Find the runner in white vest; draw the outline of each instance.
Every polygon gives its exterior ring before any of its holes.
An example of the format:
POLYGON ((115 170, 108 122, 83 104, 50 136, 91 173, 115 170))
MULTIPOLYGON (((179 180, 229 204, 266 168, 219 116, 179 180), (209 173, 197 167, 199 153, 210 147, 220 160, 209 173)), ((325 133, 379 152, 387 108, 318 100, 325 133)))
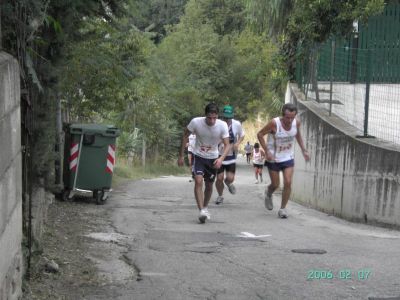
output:
POLYGON ((250 164, 250 160, 253 148, 254 147, 250 144, 249 140, 245 146, 244 147, 244 151, 245 149, 247 163, 250 164))
POLYGON ((195 175, 195 180, 194 193, 199 211, 199 219, 200 223, 204 223, 206 219, 210 219, 210 214, 208 210, 208 204, 212 194, 213 185, 217 171, 221 166, 230 149, 228 127, 226 123, 218 119, 218 106, 214 103, 209 103, 205 109, 205 117, 198 117, 191 120, 184 132, 181 145, 178 161, 179 166, 184 166, 184 159, 183 157, 185 148, 188 142, 188 138, 191 132, 196 135, 196 141, 192 150, 194 158, 193 163, 193 171, 195 175), (218 145, 223 142, 225 149, 221 156, 219 156, 218 145), (205 183, 205 189, 203 194, 203 180, 205 183))
POLYGON ((264 164, 265 158, 265 153, 263 149, 261 149, 259 143, 255 143, 252 155, 253 159, 253 165, 255 174, 256 182, 254 183, 258 184, 260 182, 262 183, 263 181, 262 172, 264 164))
POLYGON ((279 172, 283 171, 284 186, 282 194, 281 206, 278 212, 279 218, 287 218, 288 214, 286 208, 291 192, 291 187, 294 168, 294 144, 296 139, 300 147, 305 160, 309 161, 310 157, 304 145, 300 130, 300 121, 296 118, 297 112, 297 108, 294 104, 288 103, 282 106, 282 116, 274 118, 259 131, 257 135, 259 141, 266 154, 266 160, 265 164, 268 168, 271 181, 265 192, 265 207, 269 210, 273 210, 272 194, 279 186, 279 172), (268 134, 266 143, 264 137, 268 134))
MULTIPOLYGON (((218 196, 215 203, 218 205, 223 203, 224 197, 223 199, 224 183, 225 183, 228 189, 231 194, 236 194, 236 189, 233 183, 235 178, 236 166, 236 159, 240 143, 244 140, 244 131, 241 124, 238 120, 233 119, 234 116, 233 107, 229 105, 225 105, 223 109, 223 114, 222 116, 228 126, 229 131, 229 135, 230 149, 226 157, 223 162, 221 168, 217 172, 216 188, 218 193, 218 196)), ((220 156, 224 151, 224 145, 220 143, 219 148, 220 156)))

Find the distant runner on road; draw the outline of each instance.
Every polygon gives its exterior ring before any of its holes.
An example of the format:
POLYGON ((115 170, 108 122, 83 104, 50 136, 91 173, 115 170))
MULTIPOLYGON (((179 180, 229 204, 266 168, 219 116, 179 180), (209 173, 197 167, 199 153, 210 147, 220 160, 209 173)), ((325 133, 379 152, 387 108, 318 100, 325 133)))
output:
POLYGON ((244 147, 244 148, 246 155, 246 160, 248 164, 250 164, 252 151, 253 147, 250 143, 249 140, 244 147))
POLYGON ((265 160, 265 153, 263 149, 261 149, 259 143, 255 143, 254 146, 252 157, 253 157, 253 164, 256 181, 255 182, 256 184, 261 183, 263 182, 263 178, 262 173, 265 160))
POLYGON ((218 119, 218 115, 219 111, 218 106, 214 103, 210 103, 205 108, 205 117, 197 117, 191 120, 184 132, 182 139, 181 147, 178 160, 178 166, 184 166, 184 152, 190 133, 196 134, 196 141, 193 150, 193 170, 195 177, 194 193, 199 211, 199 222, 204 224, 206 220, 211 218, 208 208, 208 204, 212 194, 213 185, 216 175, 217 170, 221 167, 222 163, 230 149, 229 138, 229 133, 227 124, 223 121, 218 119), (224 145, 224 152, 219 157, 218 146, 222 141, 224 145), (205 183, 204 195, 203 192, 203 180, 205 183))
POLYGON ((304 145, 300 130, 300 120, 296 119, 297 112, 297 108, 294 104, 288 103, 283 105, 282 110, 282 116, 274 118, 268 123, 258 132, 257 136, 261 146, 266 154, 266 160, 265 164, 268 168, 271 181, 265 192, 265 207, 269 210, 273 210, 272 194, 279 186, 279 172, 283 171, 284 186, 282 196, 281 206, 278 212, 279 218, 287 218, 288 214, 286 208, 291 192, 291 187, 294 168, 294 140, 296 139, 300 147, 305 160, 309 161, 310 157, 304 145), (263 138, 267 134, 267 142, 263 138))

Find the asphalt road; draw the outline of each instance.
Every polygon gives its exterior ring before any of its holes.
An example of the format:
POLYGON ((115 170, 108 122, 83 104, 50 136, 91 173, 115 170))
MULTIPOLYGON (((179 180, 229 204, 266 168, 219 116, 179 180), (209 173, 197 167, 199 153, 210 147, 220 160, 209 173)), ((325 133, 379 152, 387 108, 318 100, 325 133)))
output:
POLYGON ((304 299, 400 299, 400 232, 387 229, 348 222, 291 202, 288 207, 289 219, 277 218, 277 208, 280 202, 280 194, 274 194, 274 211, 268 211, 264 209, 263 196, 266 183, 255 185, 252 167, 242 159, 238 164, 236 180, 237 195, 232 195, 225 189, 225 202, 220 206, 215 205, 216 189, 209 207, 212 219, 204 224, 199 224, 193 192, 193 186, 188 177, 167 177, 126 183, 113 192, 105 207, 111 214, 111 227, 108 233, 93 233, 92 237, 103 241, 112 254, 93 258, 96 262, 102 275, 108 279, 109 295, 96 294, 84 299, 109 299, 111 293, 114 299, 304 299))

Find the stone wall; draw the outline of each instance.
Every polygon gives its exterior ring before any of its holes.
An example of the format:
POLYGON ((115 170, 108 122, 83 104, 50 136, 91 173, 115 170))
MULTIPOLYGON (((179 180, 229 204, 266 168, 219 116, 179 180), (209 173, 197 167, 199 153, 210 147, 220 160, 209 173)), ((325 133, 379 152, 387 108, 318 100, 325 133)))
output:
POLYGON ((22 199, 21 184, 22 176, 21 172, 22 164, 21 166, 20 93, 19 70, 17 61, 9 55, 0 51, 0 160, 0 266, 0 299, 19 299, 21 296, 21 287, 23 268, 23 261, 21 248, 22 236, 22 199))

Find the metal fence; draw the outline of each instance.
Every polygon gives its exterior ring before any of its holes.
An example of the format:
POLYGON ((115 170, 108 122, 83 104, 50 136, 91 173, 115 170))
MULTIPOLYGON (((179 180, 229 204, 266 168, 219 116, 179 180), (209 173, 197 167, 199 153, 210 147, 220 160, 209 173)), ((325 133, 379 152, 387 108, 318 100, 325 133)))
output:
POLYGON ((400 145, 400 132, 399 128, 400 122, 400 78, 396 75, 399 71, 400 55, 400 45, 395 49, 391 48, 386 51, 381 48, 364 49, 352 46, 358 43, 353 39, 346 40, 332 40, 322 46, 317 47, 300 55, 296 67, 296 81, 305 94, 307 99, 316 101, 326 108, 330 114, 335 114, 360 130, 360 136, 367 137, 376 137, 400 145))
POLYGON ((398 0, 391 0, 386 2, 383 14, 370 18, 369 22, 358 27, 352 37, 348 39, 333 39, 308 51, 299 49, 296 71, 296 80, 308 99, 313 99, 328 109, 331 114, 335 114, 360 130, 360 135, 366 137, 373 136, 400 145, 400 131, 398 127, 400 123, 400 4, 398 0))

